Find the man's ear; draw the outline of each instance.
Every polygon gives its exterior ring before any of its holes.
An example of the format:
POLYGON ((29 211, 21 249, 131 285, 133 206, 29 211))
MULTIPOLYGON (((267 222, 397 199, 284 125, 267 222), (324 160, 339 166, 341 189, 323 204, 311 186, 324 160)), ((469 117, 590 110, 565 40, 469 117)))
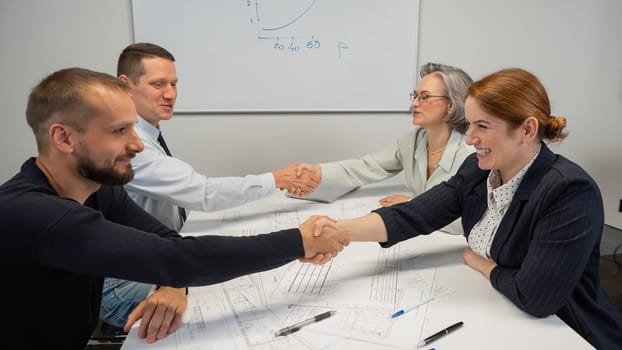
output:
POLYGON ((55 123, 50 126, 49 128, 50 146, 64 153, 70 153, 74 151, 76 141, 74 137, 76 133, 75 129, 63 124, 55 123))
POLYGON ((118 76, 118 79, 124 82, 124 83, 129 85, 130 80, 128 76, 124 74, 122 74, 118 76))

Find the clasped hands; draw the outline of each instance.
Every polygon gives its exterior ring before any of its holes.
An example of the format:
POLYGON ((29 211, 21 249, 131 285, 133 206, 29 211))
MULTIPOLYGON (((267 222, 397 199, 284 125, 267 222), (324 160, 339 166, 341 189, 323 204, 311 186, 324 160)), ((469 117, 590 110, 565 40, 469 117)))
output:
MULTIPOLYGON (((295 168, 296 178, 300 181, 305 181, 304 179, 308 177, 312 179, 310 183, 305 183, 301 188, 311 188, 314 182, 320 183, 322 179, 322 167, 318 164, 312 164, 300 162, 296 162, 289 165, 286 169, 295 168)), ((393 194, 382 198, 379 200, 379 204, 384 207, 390 206, 392 205, 409 201, 411 197, 401 194, 393 194)), ((287 188, 289 193, 298 196, 302 196, 310 193, 310 191, 304 191, 295 185, 294 185, 287 188)))
POLYGON ((295 162, 290 164, 286 167, 272 172, 275 179, 276 187, 282 190, 287 190, 291 195, 302 196, 307 195, 315 190, 319 186, 321 179, 321 168, 318 173, 319 166, 315 167, 310 166, 306 167, 303 163, 295 162))
POLYGON ((305 254, 304 258, 298 259, 302 262, 317 264, 323 264, 329 261, 333 257, 337 256, 350 242, 350 238, 348 234, 342 231, 337 230, 336 221, 328 216, 312 216, 299 226, 303 241, 303 245, 305 254))

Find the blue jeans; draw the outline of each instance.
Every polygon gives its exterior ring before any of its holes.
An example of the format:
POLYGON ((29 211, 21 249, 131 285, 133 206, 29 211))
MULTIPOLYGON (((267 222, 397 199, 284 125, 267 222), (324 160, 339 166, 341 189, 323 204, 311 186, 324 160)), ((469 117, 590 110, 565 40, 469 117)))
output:
POLYGON ((107 324, 119 327, 123 327, 126 324, 128 316, 134 308, 148 296, 153 286, 152 284, 148 284, 112 278, 105 278, 102 294, 102 298, 100 310, 100 319, 107 324))

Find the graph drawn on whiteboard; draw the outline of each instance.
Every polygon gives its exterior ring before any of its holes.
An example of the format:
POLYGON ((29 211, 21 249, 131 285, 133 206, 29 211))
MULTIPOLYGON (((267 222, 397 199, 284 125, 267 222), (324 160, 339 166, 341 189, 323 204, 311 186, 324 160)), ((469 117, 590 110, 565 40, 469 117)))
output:
POLYGON ((328 48, 334 48, 338 60, 345 56, 345 52, 349 47, 346 40, 333 40, 335 39, 323 40, 317 33, 308 35, 299 35, 295 34, 295 28, 297 23, 304 21, 305 16, 313 16, 312 10, 318 0, 290 0, 256 1, 246 0, 246 6, 254 10, 249 22, 255 26, 257 33, 257 40, 271 43, 272 50, 277 51, 293 53, 302 53, 311 50, 325 50, 328 48))
POLYGON ((174 54, 179 81, 176 113, 339 112, 375 112, 408 113, 410 105, 408 95, 415 85, 418 30, 418 0, 391 0, 391 6, 380 0, 188 0, 174 2, 167 0, 132 0, 133 32, 135 42, 152 42, 164 47, 174 54), (174 22, 174 27, 161 24, 174 22))

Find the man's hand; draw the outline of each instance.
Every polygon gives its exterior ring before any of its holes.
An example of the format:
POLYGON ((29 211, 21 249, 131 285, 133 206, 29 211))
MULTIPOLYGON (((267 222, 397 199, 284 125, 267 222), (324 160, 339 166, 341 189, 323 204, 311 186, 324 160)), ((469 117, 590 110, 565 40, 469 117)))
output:
POLYGON ((464 261, 467 265, 483 274, 487 278, 490 280, 490 276, 491 272, 497 265, 494 261, 489 260, 475 253, 470 247, 466 247, 463 256, 464 261))
POLYGON ((299 226, 303 240, 303 244, 305 253, 305 257, 300 261, 305 262, 309 262, 317 264, 324 264, 337 255, 343 248, 349 244, 350 240, 349 236, 342 232, 337 231, 333 227, 326 225, 319 235, 315 235, 314 232, 316 229, 316 222, 320 221, 325 222, 336 222, 332 219, 324 216, 312 216, 299 226))
POLYGON ((284 168, 272 172, 275 179, 276 186, 282 190, 286 190, 291 194, 299 196, 303 196, 315 191, 321 180, 321 169, 319 176, 315 171, 301 167, 301 163, 292 163, 284 168))
POLYGON ((181 321, 182 315, 187 306, 186 288, 175 288, 162 286, 151 295, 141 302, 129 315, 124 329, 127 333, 137 320, 142 319, 140 325, 138 332, 138 337, 142 339, 146 338, 147 343, 151 343, 164 338, 169 334, 175 332, 181 321))
POLYGON ((393 194, 388 196, 384 197, 379 200, 379 204, 384 207, 392 206, 392 205, 409 201, 411 198, 405 195, 401 194, 393 194))
POLYGON ((300 163, 291 163, 296 165, 296 176, 301 176, 305 171, 309 171, 315 174, 315 175, 318 179, 318 181, 321 181, 322 175, 322 170, 320 165, 318 164, 313 164, 298 162, 300 163))

